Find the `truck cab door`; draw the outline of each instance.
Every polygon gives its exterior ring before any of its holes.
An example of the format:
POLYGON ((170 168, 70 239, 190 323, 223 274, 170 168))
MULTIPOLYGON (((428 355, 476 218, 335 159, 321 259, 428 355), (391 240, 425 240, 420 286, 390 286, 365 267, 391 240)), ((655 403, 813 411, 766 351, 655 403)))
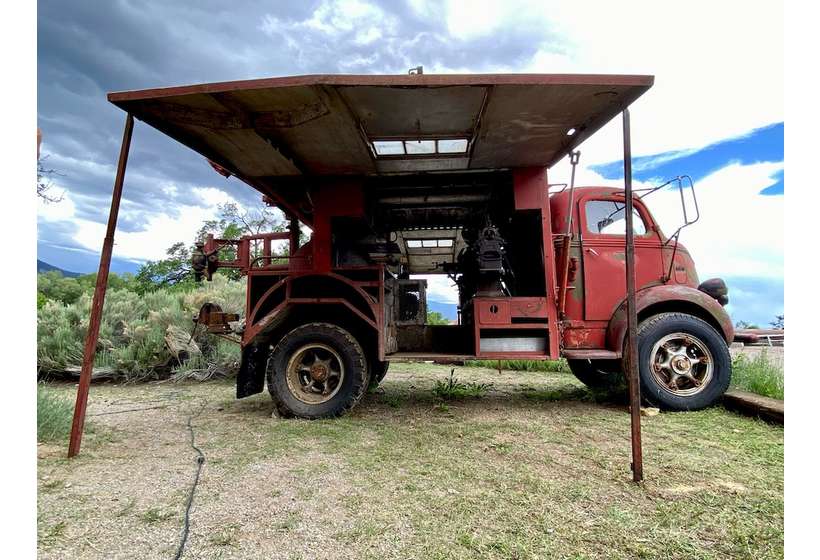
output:
MULTIPOLYGON (((584 283, 584 316, 586 320, 609 320, 626 295, 625 268, 625 204, 623 196, 612 195, 587 198, 579 201, 580 226, 582 233, 582 252, 584 283)), ((658 282, 662 279, 662 255, 660 238, 645 207, 635 200, 633 219, 635 254, 636 290, 658 282)))

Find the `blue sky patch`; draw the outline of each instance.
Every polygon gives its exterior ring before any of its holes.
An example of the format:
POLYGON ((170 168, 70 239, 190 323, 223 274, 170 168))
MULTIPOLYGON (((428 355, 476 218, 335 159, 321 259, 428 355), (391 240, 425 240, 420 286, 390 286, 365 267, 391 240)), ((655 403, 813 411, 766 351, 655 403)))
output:
MULTIPOLYGON (((784 160, 784 123, 781 122, 753 130, 747 134, 717 142, 696 150, 681 150, 633 158, 633 177, 639 181, 661 183, 678 175, 688 174, 697 181, 730 164, 737 163, 746 165, 763 162, 779 162, 784 160)), ((590 165, 591 169, 607 179, 614 180, 623 178, 623 159, 602 164, 590 165)), ((784 194, 784 174, 782 170, 775 175, 777 182, 760 191, 765 195, 777 195, 784 194)))

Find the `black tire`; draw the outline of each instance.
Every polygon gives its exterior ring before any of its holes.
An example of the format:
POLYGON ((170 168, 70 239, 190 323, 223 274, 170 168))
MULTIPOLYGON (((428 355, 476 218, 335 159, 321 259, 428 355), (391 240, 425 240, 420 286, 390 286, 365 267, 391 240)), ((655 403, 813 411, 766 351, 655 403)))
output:
POLYGON ((570 369, 577 379, 591 389, 611 391, 622 390, 625 385, 625 379, 622 372, 621 360, 603 360, 573 359, 567 361, 570 369))
POLYGON ((639 371, 642 397, 649 403, 667 410, 677 411, 698 410, 712 405, 720 399, 729 386, 731 379, 731 357, 725 340, 712 326, 697 317, 681 313, 664 313, 650 317, 639 325, 637 336, 639 371), (689 361, 683 366, 693 368, 692 377, 678 376, 666 386, 658 379, 665 377, 667 372, 672 372, 672 366, 655 365, 659 361, 666 361, 666 352, 661 345, 666 338, 674 351, 681 352, 689 361), (688 379, 704 377, 697 385, 688 379), (669 387, 678 387, 681 379, 684 387, 675 391, 669 387), (706 372, 710 362, 712 366, 707 380, 706 372), (675 346, 677 338, 682 340, 679 346, 675 346), (682 393, 686 391, 697 391, 687 395, 682 393))
POLYGON ((378 387, 385 377, 389 366, 389 362, 377 360, 377 357, 373 357, 369 360, 370 380, 369 385, 371 389, 378 387))
POLYGON ((309 323, 296 328, 284 336, 275 347, 268 362, 267 377, 268 389, 280 415, 287 417, 293 416, 310 419, 336 417, 353 408, 361 399, 367 387, 369 377, 366 357, 362 347, 350 333, 343 329, 329 323, 309 323), (327 372, 332 370, 330 364, 325 372, 321 365, 326 362, 320 362, 319 375, 324 371, 325 381, 317 381, 318 387, 305 387, 313 384, 313 368, 309 368, 307 375, 299 365, 304 357, 310 358, 309 352, 313 352, 314 364, 323 357, 337 369, 335 386, 327 372))

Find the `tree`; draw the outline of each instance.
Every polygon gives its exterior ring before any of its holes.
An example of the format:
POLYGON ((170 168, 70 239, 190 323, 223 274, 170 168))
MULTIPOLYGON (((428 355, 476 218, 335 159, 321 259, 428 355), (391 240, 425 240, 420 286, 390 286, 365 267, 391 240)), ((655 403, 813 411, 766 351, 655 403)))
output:
POLYGON ((58 196, 53 196, 48 193, 53 187, 51 177, 59 174, 53 169, 47 168, 44 163, 48 156, 40 157, 38 153, 37 166, 37 177, 36 181, 37 185, 37 195, 46 202, 52 202, 52 203, 61 201, 63 197, 62 193, 58 196))
MULTIPOLYGON (((217 238, 234 240, 246 235, 258 235, 264 232, 285 231, 284 222, 276 210, 266 207, 247 209, 240 209, 234 202, 218 206, 218 213, 215 219, 205 221, 197 233, 196 241, 203 242, 209 234, 217 238)), ((150 261, 141 267, 137 274, 139 289, 143 293, 159 287, 182 285, 193 282, 193 273, 191 265, 191 257, 195 247, 178 241, 166 250, 167 258, 156 261, 150 261)), ((232 260, 236 257, 234 248, 230 247, 222 250, 219 255, 220 260, 232 260)), ((238 279, 240 272, 234 268, 220 272, 230 278, 238 279)), ((262 251, 261 246, 252 248, 251 258, 258 256, 262 251)))
POLYGON ((428 311, 426 323, 429 325, 445 325, 449 324, 449 320, 445 317, 439 312, 435 311, 428 311))
POLYGON ((773 328, 778 329, 784 329, 784 314, 779 314, 781 315, 776 315, 776 317, 774 321, 770 322, 770 324, 773 328))
POLYGON ((738 320, 735 325, 735 328, 740 329, 760 329, 759 325, 742 320, 738 320))
MULTIPOLYGON (((93 292, 96 282, 96 273, 82 275, 77 277, 65 277, 58 271, 53 270, 43 273, 38 273, 37 281, 38 309, 48 301, 57 301, 67 304, 75 303, 83 293, 88 294, 93 292)), ((128 273, 120 275, 112 272, 108 278, 108 288, 114 290, 122 289, 137 291, 137 281, 133 275, 128 273)))
POLYGON ((181 242, 177 242, 166 250, 167 258, 157 261, 149 261, 139 269, 136 278, 139 292, 143 293, 157 287, 165 287, 175 285, 192 280, 191 257, 191 249, 181 242))

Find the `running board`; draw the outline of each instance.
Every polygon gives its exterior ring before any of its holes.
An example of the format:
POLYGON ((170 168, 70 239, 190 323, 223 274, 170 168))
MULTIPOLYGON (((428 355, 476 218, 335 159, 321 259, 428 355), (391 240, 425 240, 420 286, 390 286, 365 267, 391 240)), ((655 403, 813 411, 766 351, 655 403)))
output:
POLYGON ((614 360, 621 359, 621 353, 602 349, 566 349, 562 351, 562 357, 569 359, 593 359, 597 360, 601 359, 614 360))

